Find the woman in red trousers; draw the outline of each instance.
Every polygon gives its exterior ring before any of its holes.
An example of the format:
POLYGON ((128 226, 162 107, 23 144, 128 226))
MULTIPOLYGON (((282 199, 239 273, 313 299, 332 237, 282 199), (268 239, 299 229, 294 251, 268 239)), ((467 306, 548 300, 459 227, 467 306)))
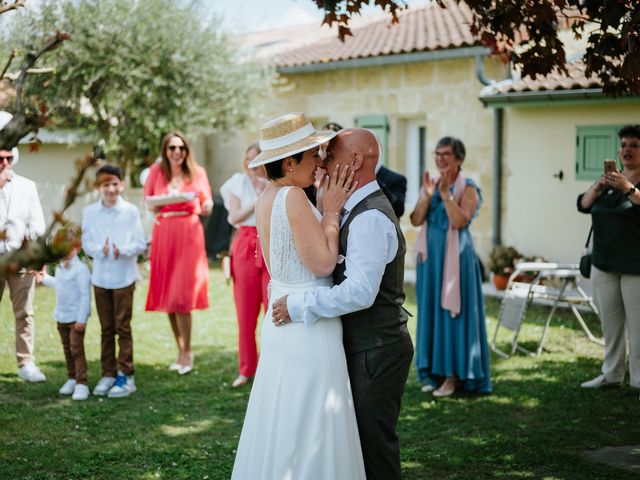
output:
POLYGON ((258 355, 256 340, 256 328, 261 306, 265 311, 268 305, 267 288, 270 278, 261 253, 255 224, 254 205, 257 198, 267 184, 266 175, 263 167, 248 169, 249 162, 260 153, 260 149, 255 142, 247 148, 243 161, 244 172, 235 174, 223 184, 220 191, 229 214, 227 219, 231 225, 238 229, 231 246, 231 273, 233 284, 239 331, 239 374, 232 384, 234 388, 245 384, 255 373, 257 367, 258 355))

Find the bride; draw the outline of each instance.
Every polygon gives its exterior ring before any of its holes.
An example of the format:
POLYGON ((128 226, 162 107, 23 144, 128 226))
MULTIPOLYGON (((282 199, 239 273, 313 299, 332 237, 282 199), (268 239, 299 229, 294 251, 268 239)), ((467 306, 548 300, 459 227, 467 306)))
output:
MULTIPOLYGON (((364 479, 365 473, 342 340, 342 326, 340 318, 326 319, 307 327, 301 322, 278 327, 272 323, 270 306, 262 323, 261 354, 246 413, 231 479, 307 480, 364 479)), ((340 170, 339 166, 324 179, 323 215, 311 205, 302 189, 314 183, 316 169, 323 164, 318 147, 335 136, 335 132, 317 133, 303 113, 291 113, 267 122, 261 128, 261 153, 251 162, 250 167, 264 165, 270 181, 256 202, 256 221, 262 251, 271 276, 270 301, 295 291, 306 291, 332 285, 331 274, 337 262, 340 213, 345 202, 357 186, 346 167, 340 170)))

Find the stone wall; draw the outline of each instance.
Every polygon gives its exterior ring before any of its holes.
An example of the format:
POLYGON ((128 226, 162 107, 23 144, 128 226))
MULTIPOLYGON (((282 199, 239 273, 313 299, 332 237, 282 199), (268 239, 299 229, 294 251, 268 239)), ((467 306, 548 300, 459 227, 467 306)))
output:
MULTIPOLYGON (((418 171, 409 171, 405 161, 407 128, 415 121, 423 123, 426 128, 427 169, 434 174, 433 152, 437 139, 448 134, 461 138, 467 147, 467 158, 464 164, 464 172, 482 187, 484 202, 472 228, 477 247, 482 257, 486 258, 491 245, 492 148, 492 110, 483 107, 477 96, 482 86, 476 77, 474 59, 441 60, 400 65, 334 70, 282 76, 274 87, 274 96, 262 108, 261 112, 245 130, 232 136, 206 139, 212 156, 207 162, 213 181, 214 190, 239 167, 244 145, 258 138, 259 124, 268 119, 290 111, 305 111, 317 127, 330 119, 346 127, 354 126, 355 116, 385 114, 388 119, 388 167, 407 175, 410 182, 420 182, 418 171)), ((418 229, 409 226, 408 215, 413 207, 414 198, 408 201, 402 223, 409 245, 413 242, 418 229)), ((499 80, 505 77, 505 68, 493 60, 486 60, 487 76, 499 80)), ((408 266, 413 266, 413 255, 408 255, 408 266)))

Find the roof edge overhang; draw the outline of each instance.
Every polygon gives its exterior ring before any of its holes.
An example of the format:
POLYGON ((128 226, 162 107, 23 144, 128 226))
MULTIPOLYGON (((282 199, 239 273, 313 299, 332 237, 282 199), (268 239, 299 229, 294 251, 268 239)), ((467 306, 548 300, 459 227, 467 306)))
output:
POLYGON ((363 68, 422 62, 426 61, 443 60, 472 57, 480 55, 490 55, 490 49, 482 46, 466 47, 399 54, 383 55, 369 57, 309 64, 284 67, 276 67, 276 71, 282 74, 312 73, 321 71, 356 68, 363 68))
MULTIPOLYGON (((42 128, 38 130, 37 137, 41 144, 67 145, 90 144, 91 146, 96 140, 80 129, 58 129, 42 128)), ((28 135, 20 140, 19 144, 27 144, 32 143, 32 136, 28 135)))
POLYGON ((602 88, 591 88, 587 89, 555 90, 511 92, 487 95, 479 97, 480 101, 486 106, 495 108, 512 107, 542 107, 551 105, 565 104, 583 104, 606 103, 633 102, 640 102, 640 97, 635 96, 615 97, 604 96, 602 88))

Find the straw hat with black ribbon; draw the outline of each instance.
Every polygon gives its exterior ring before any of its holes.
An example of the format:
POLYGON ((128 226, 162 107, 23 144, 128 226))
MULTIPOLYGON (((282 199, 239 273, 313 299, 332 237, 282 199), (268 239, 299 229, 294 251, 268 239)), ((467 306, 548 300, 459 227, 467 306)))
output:
POLYGON ((313 148, 327 142, 336 136, 336 132, 329 131, 323 132, 317 132, 304 113, 295 112, 286 114, 271 120, 262 125, 260 129, 260 147, 262 152, 249 163, 249 167, 252 168, 289 157, 293 155, 313 148))

